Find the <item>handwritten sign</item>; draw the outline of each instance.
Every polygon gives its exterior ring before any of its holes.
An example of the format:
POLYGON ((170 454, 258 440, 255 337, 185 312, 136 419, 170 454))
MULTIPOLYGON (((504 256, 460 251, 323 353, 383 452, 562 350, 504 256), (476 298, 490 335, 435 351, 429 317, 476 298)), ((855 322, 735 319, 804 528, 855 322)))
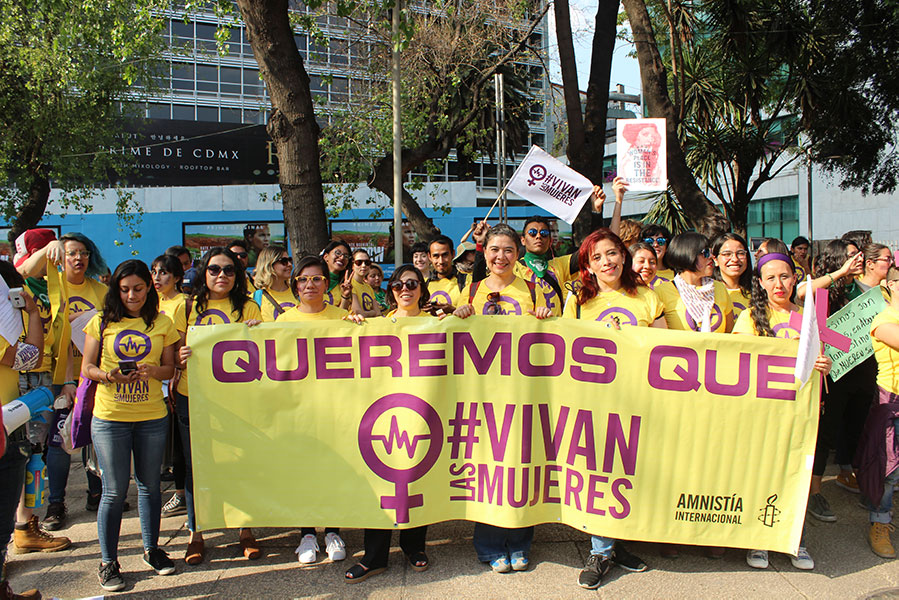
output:
POLYGON ((880 286, 876 286, 870 290, 849 303, 827 320, 828 327, 849 337, 852 342, 849 351, 845 353, 835 348, 825 347, 825 354, 830 357, 833 362, 831 373, 831 377, 835 382, 846 373, 873 354, 870 338, 870 325, 876 315, 884 309, 886 305, 880 286))

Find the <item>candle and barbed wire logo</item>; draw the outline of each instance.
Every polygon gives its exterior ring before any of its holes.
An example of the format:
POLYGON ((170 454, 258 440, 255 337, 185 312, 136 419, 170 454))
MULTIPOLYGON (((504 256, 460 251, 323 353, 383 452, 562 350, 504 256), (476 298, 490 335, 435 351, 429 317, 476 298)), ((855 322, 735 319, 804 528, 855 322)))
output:
POLYGON ((422 477, 433 467, 440 455, 443 436, 443 429, 438 413, 430 404, 412 394, 397 393, 384 396, 372 404, 363 415, 358 429, 358 444, 364 462, 378 477, 394 484, 394 495, 380 497, 380 508, 395 510, 395 520, 397 524, 408 523, 410 509, 424 506, 423 494, 410 494, 409 485, 422 477), (422 458, 415 464, 414 460, 420 447, 425 445, 427 449, 422 458), (382 459, 375 447, 376 442, 381 447, 386 459, 382 459), (384 461, 389 458, 390 465, 384 461))
POLYGON ((774 506, 777 499, 777 494, 773 494, 766 499, 767 504, 759 510, 760 513, 758 518, 766 527, 773 527, 775 523, 780 522, 779 516, 782 511, 774 506))

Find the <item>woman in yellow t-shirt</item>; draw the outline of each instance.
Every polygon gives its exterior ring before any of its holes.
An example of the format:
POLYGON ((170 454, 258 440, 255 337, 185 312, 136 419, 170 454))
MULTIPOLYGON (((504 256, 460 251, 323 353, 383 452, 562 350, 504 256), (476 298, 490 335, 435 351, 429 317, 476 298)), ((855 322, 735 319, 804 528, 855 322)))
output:
POLYGON ((711 251, 715 261, 714 275, 715 279, 724 283, 732 302, 735 320, 748 307, 751 296, 752 284, 752 272, 748 247, 745 240, 740 235, 733 233, 725 233, 714 240, 711 246, 711 251))
POLYGON ((651 289, 657 284, 664 281, 656 276, 658 269, 658 258, 653 246, 642 241, 631 244, 628 249, 632 257, 632 263, 633 269, 640 277, 643 283, 651 289))
POLYGON ((733 326, 733 312, 732 303, 724 285, 712 278, 714 262, 706 238, 699 233, 689 232, 676 236, 669 244, 663 261, 677 273, 672 280, 658 284, 654 288, 665 307, 665 317, 669 329, 725 333, 730 332, 733 326))
POLYGON ((359 249, 353 253, 352 304, 352 313, 360 314, 367 318, 381 316, 381 311, 376 299, 375 290, 367 283, 366 279, 372 263, 369 255, 365 250, 359 249))
MULTIPOLYGON (((801 313, 801 309, 794 303, 796 279, 792 261, 789 256, 781 253, 769 253, 760 257, 758 264, 752 274, 752 294, 749 308, 741 313, 732 333, 738 334, 795 339, 799 338, 799 332, 789 324, 789 317, 792 312, 801 313)), ((809 570, 814 568, 814 562, 807 550, 803 535, 797 555, 791 557, 792 564, 798 569, 809 570)), ((747 552, 747 562, 749 566, 761 569, 768 568, 768 550, 755 549, 747 552)), ((815 361, 815 369, 825 375, 830 372, 831 360, 821 353, 815 361)))
MULTIPOLYGON (((253 327, 263 321, 259 307, 247 294, 247 277, 239 258, 230 250, 222 247, 214 247, 205 254, 198 269, 198 276, 191 295, 187 300, 186 327, 241 322, 253 327)), ((185 557, 186 564, 195 565, 203 561, 205 554, 205 545, 203 536, 196 528, 193 498, 193 478, 191 456, 189 409, 189 392, 186 363, 191 354, 191 348, 185 344, 186 330, 180 332, 177 366, 183 371, 174 396, 185 459, 185 495, 187 506, 188 524, 191 534, 185 557)), ((255 560, 262 555, 250 528, 241 528, 238 540, 246 558, 255 560)))
POLYGON ((168 427, 168 412, 163 398, 162 381, 173 377, 175 349, 179 336, 171 319, 158 313, 158 298, 148 267, 140 260, 129 260, 120 264, 112 275, 101 313, 94 316, 84 329, 86 333, 82 376, 97 382, 91 429, 92 440, 102 475, 103 489, 97 520, 101 557, 99 576, 102 587, 108 591, 118 591, 126 586, 119 571, 118 545, 122 514, 131 474, 131 462, 133 458, 145 562, 162 575, 174 573, 174 565, 165 552, 158 547, 161 505, 160 479, 168 427))
MULTIPOLYGON (((625 326, 666 328, 663 306, 654 292, 648 288, 633 267, 631 254, 618 236, 609 229, 601 228, 588 235, 582 243, 578 255, 581 285, 576 295, 570 295, 563 311, 563 318, 594 320, 616 329, 625 326)), ((589 589, 599 587, 603 578, 611 568, 615 546, 619 544, 618 553, 625 551, 614 538, 592 535, 590 556, 579 578, 580 585, 589 589)))
POLYGON ((674 278, 675 272, 664 260, 672 239, 670 232, 663 226, 656 224, 650 224, 643 228, 641 235, 641 241, 651 246, 656 253, 658 262, 660 267, 656 274, 657 282, 653 284, 654 287, 658 283, 669 281, 674 278))
POLYGON ((858 480, 869 509, 868 541, 874 553, 885 558, 896 558, 896 552, 890 540, 893 494, 894 488, 899 482, 899 453, 896 449, 896 441, 899 437, 899 269, 891 265, 886 273, 884 283, 889 296, 889 305, 875 317, 870 327, 872 345, 878 368, 877 378, 878 392, 877 403, 871 408, 859 452, 864 459, 859 467, 858 480))
POLYGON ((254 301, 260 306, 264 323, 275 321, 288 310, 297 305, 297 300, 290 288, 290 279, 293 266, 293 259, 284 247, 279 245, 271 245, 260 251, 257 261, 254 281, 257 289, 253 294, 254 301))
MULTIPOLYGON (((485 279, 467 284, 460 294, 460 305, 453 314, 462 319, 475 315, 535 315, 539 320, 553 316, 553 311, 546 306, 546 296, 540 282, 531 283, 515 275, 514 268, 519 256, 519 235, 508 225, 500 224, 488 229, 483 245, 485 262, 490 274, 485 279)), ((534 532, 533 526, 520 528, 507 528, 475 522, 473 541, 479 561, 489 563, 494 572, 505 573, 511 570, 524 571, 529 567, 529 554, 534 532)))
POLYGON ((331 240, 321 252, 320 256, 326 264, 328 269, 325 275, 329 277, 326 288, 325 301, 329 304, 349 311, 352 306, 352 269, 350 263, 352 252, 348 244, 341 240, 331 240))
MULTIPOLYGON (((421 309, 427 304, 430 297, 424 275, 412 264, 404 264, 394 271, 388 283, 387 300, 392 309, 384 316, 388 318, 426 317, 431 315, 421 309)), ((356 583, 386 570, 388 562, 392 529, 364 529, 364 555, 358 563, 346 571, 345 580, 349 583, 356 583)), ((427 525, 408 529, 399 530, 400 547, 414 571, 425 571, 429 566, 429 561, 425 552, 427 525)))

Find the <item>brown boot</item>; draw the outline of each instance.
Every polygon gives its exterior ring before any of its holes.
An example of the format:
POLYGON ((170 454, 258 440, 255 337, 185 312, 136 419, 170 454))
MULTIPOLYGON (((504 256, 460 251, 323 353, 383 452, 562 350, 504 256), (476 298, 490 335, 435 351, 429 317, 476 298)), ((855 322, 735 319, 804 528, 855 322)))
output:
POLYGON ((55 552, 63 550, 69 547, 71 543, 70 539, 66 537, 55 537, 42 530, 39 525, 37 516, 33 515, 21 530, 17 525, 14 532, 14 544, 18 553, 42 552, 55 552))
POLYGON ((29 590, 21 594, 17 594, 13 592, 8 582, 4 580, 5 581, 0 582, 0 600, 42 600, 42 596, 40 592, 35 589, 29 590))
POLYGON ((883 558, 895 558, 896 554, 895 550, 890 540, 890 532, 895 529, 892 524, 875 522, 870 524, 868 535, 868 542, 873 552, 877 555, 883 558))

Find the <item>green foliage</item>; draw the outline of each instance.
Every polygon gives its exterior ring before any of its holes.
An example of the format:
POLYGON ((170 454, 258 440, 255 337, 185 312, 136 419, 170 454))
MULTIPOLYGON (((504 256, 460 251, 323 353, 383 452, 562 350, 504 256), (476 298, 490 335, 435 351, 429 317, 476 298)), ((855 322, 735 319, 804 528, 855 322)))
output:
MULTIPOLYGON (((62 193, 61 207, 90 211, 90 187, 99 184, 116 187, 112 172, 126 173, 130 158, 108 150, 122 144, 117 138, 126 117, 118 101, 126 94, 136 101, 157 74, 155 58, 162 47, 160 33, 164 24, 160 11, 166 5, 158 0, 143 0, 129 2, 86 0, 75 4, 50 0, 0 0, 0 129, 0 209, 6 219, 13 219, 29 201, 44 194, 28 193, 41 182, 51 181, 62 193)), ((121 215, 135 213, 133 198, 120 194, 118 206, 121 215)))
POLYGON ((693 229, 687 217, 670 188, 664 192, 658 193, 639 194, 634 197, 639 200, 647 200, 655 197, 655 201, 642 221, 647 224, 660 224, 670 231, 674 236, 693 229))

